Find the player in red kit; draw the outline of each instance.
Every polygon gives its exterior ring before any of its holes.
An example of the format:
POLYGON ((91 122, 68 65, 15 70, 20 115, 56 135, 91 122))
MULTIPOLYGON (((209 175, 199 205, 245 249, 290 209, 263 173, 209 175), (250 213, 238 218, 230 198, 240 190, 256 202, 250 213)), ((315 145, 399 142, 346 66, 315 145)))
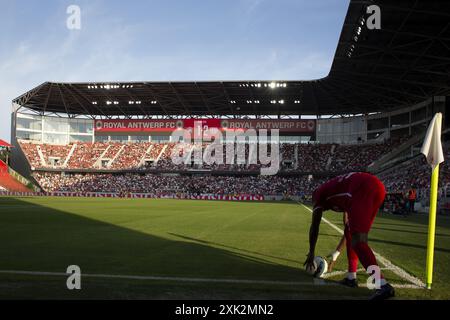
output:
MULTIPOLYGON (((315 248, 318 237, 319 229, 323 211, 330 210, 347 213, 347 222, 344 233, 346 240, 348 264, 348 272, 347 277, 340 283, 352 287, 357 287, 356 272, 359 259, 366 270, 371 266, 378 266, 374 253, 368 245, 368 234, 377 213, 384 200, 385 194, 385 188, 382 182, 376 176, 366 173, 356 172, 334 178, 317 188, 313 193, 313 202, 314 206, 313 213, 312 222, 310 230, 310 250, 305 264, 307 268, 312 266, 315 255, 315 248)), ((372 297, 371 300, 380 300, 389 298, 395 295, 394 289, 381 274, 380 286, 372 297)))

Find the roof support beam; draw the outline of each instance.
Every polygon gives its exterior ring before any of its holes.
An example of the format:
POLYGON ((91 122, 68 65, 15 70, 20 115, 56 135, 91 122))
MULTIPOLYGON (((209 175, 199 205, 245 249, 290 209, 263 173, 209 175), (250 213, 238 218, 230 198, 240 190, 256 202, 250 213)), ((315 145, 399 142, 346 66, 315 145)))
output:
POLYGON ((57 87, 59 91, 64 107, 66 111, 66 114, 70 115, 69 116, 70 119, 71 115, 67 107, 67 105, 63 94, 61 89, 60 85, 57 85, 57 87))
POLYGON ((187 114, 191 113, 190 110, 184 102, 180 95, 178 91, 172 83, 171 81, 169 84, 171 88, 176 96, 179 102, 183 107, 185 111, 185 114, 187 114))
MULTIPOLYGON (((101 108, 99 108, 86 98, 83 93, 79 92, 75 85, 69 84, 70 88, 90 106, 95 107, 93 108, 97 110, 98 115, 102 115, 106 118, 110 119, 111 117, 110 115, 106 115, 101 108)), ((69 90, 70 93, 84 110, 88 111, 86 107, 80 102, 72 92, 73 91, 69 90)))
POLYGON ((210 107, 208 102, 206 100, 204 96, 200 87, 199 87, 197 82, 194 83, 196 84, 194 84, 196 88, 200 94, 200 96, 204 104, 204 105, 207 109, 210 114, 212 114, 213 113, 210 107))
POLYGON ((53 85, 54 84, 50 83, 49 88, 49 89, 44 103, 43 110, 45 114, 48 104, 52 89, 53 85))
POLYGON ((145 85, 149 90, 155 99, 158 103, 163 111, 167 116, 168 118, 172 118, 172 117, 169 113, 165 106, 165 105, 162 100, 163 99, 157 99, 155 93, 154 89, 152 88, 151 84, 146 83, 145 85))
MULTIPOLYGON (((431 38, 429 43, 428 44, 410 65, 409 65, 407 70, 401 75, 400 79, 404 79, 406 76, 417 64, 427 53, 436 41, 436 38, 431 38)), ((445 32, 446 32, 450 24, 450 23, 447 23, 446 27, 442 29, 438 35, 439 36, 445 32)))

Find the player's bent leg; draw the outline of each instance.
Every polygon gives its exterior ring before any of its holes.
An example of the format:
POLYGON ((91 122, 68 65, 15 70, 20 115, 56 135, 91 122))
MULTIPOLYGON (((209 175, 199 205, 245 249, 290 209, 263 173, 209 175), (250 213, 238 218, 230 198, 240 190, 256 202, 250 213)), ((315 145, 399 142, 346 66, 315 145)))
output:
POLYGON ((370 248, 367 243, 368 235, 367 233, 352 233, 352 240, 351 245, 365 269, 367 270, 369 266, 378 265, 375 256, 370 248))
MULTIPOLYGON (((368 237, 367 233, 353 233, 352 236, 352 245, 360 260, 366 270, 371 266, 378 266, 375 256, 372 251, 367 242, 368 237)), ((374 301, 387 299, 395 296, 395 291, 393 287, 388 283, 386 281, 382 273, 380 271, 380 283, 381 287, 376 289, 374 295, 369 299, 374 301)))
POLYGON ((358 257, 352 246, 352 236, 348 224, 345 225, 344 233, 346 240, 346 244, 348 264, 348 272, 345 278, 339 282, 341 284, 350 287, 358 287, 358 285, 356 277, 358 261, 358 257))

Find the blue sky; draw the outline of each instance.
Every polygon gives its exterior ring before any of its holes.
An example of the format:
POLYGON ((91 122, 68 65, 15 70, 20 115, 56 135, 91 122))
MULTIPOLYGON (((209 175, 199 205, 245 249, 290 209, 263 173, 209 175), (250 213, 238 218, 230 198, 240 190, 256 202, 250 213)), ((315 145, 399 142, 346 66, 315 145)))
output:
POLYGON ((133 0, 126 1, 96 0, 81 1, 71 0, 0 0, 0 106, 2 111, 0 119, 0 136, 9 140, 11 100, 19 95, 45 81, 128 81, 231 80, 299 80, 316 79, 326 76, 330 68, 349 2, 345 0, 133 0), (74 4, 81 8, 81 30, 66 29, 67 7, 74 4))

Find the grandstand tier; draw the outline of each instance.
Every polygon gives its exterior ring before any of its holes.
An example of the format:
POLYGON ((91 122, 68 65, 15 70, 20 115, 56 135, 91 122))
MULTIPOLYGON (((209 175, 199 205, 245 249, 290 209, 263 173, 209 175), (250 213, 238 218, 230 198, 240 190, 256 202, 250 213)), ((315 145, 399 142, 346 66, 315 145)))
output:
MULTIPOLYGON (((19 141, 19 145, 31 166, 35 170, 53 169, 58 170, 107 170, 111 171, 155 169, 181 171, 196 169, 215 171, 254 171, 264 165, 257 159, 252 163, 248 153, 252 151, 257 152, 259 146, 255 143, 242 144, 246 155, 244 164, 237 164, 237 158, 233 159, 235 163, 227 163, 227 147, 233 146, 236 153, 239 144, 222 143, 223 155, 219 158, 223 163, 213 164, 195 164, 195 151, 200 151, 203 156, 212 143, 184 143, 179 154, 183 159, 183 164, 176 164, 171 161, 172 155, 176 153, 179 147, 176 143, 147 143, 143 142, 133 143, 73 143, 66 145, 56 145, 19 141)), ((354 145, 282 143, 278 145, 279 149, 281 171, 308 173, 339 172, 350 170, 367 170, 367 167, 381 156, 392 151, 406 139, 393 139, 383 143, 354 145)))

